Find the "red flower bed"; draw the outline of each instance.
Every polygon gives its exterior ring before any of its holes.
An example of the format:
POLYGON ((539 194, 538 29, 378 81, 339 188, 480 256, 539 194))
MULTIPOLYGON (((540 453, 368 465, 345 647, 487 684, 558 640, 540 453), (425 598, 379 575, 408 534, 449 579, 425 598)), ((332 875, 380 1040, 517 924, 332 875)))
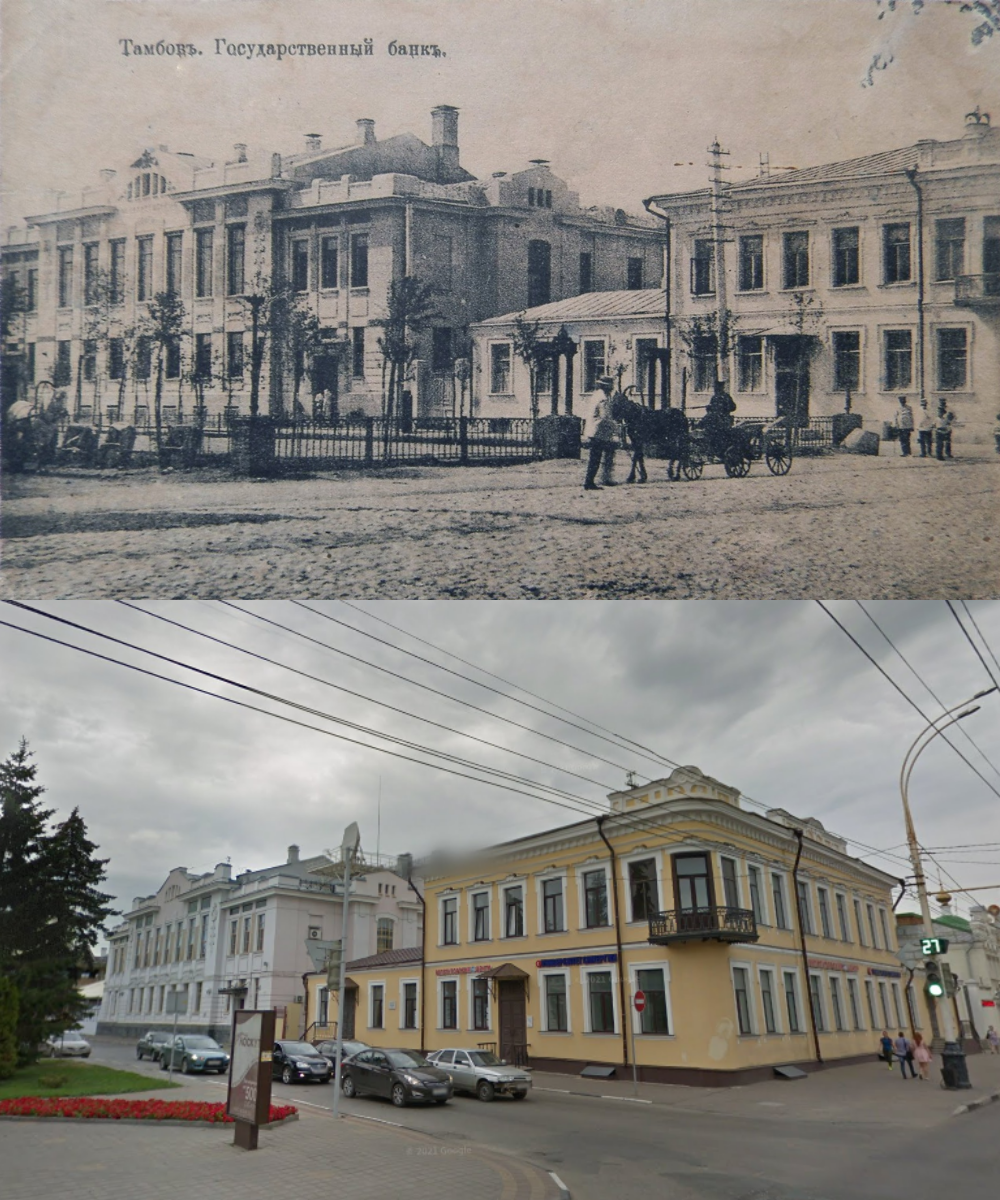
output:
MULTIPOLYGON (((179 1120, 221 1123, 232 1123, 232 1118, 226 1114, 224 1104, 220 1103, 186 1101, 136 1100, 97 1097, 57 1098, 23 1097, 0 1101, 0 1116, 67 1117, 86 1119, 108 1119, 179 1120)), ((272 1122, 289 1117, 298 1111, 293 1105, 271 1105, 268 1119, 272 1122)))

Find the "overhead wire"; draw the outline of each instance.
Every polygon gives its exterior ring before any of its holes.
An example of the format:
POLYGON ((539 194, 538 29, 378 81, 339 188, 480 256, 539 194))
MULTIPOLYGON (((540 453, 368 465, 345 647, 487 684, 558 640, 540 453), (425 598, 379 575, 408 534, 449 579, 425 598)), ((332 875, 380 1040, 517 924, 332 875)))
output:
POLYGON ((953 617, 981 663, 984 669, 994 685, 1000 687, 1000 681, 993 674, 989 665, 963 623, 960 618, 956 609, 950 600, 946 600, 946 604, 953 617))
POLYGON ((967 602, 963 600, 961 603, 971 622, 987 650, 987 651, 1000 673, 1000 663, 985 635, 981 631, 967 602))

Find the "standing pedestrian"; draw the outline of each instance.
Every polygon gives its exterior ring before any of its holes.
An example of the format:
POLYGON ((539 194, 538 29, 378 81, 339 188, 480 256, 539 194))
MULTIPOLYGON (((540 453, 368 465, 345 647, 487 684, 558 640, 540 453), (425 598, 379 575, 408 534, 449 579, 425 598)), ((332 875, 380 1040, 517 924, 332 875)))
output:
POLYGON ((938 403, 938 410, 935 427, 936 441, 936 458, 943 462, 945 458, 952 459, 952 426, 955 419, 954 414, 949 411, 945 400, 941 398, 938 403))
POLYGON ((897 413, 896 422, 902 456, 911 456, 911 440, 914 427, 914 415, 905 396, 899 396, 899 409, 897 413))
POLYGON ((914 1037, 913 1057, 917 1064, 919 1072, 918 1078, 922 1081, 926 1081, 929 1077, 929 1068, 932 1057, 931 1048, 924 1042, 921 1032, 915 1032, 914 1037))
POLYGON ((600 485, 596 483, 597 472, 603 461, 603 476, 605 485, 613 486, 614 456, 618 432, 617 425, 613 415, 612 396, 614 381, 610 376, 602 376, 597 380, 598 394, 593 413, 593 427, 591 435, 588 464, 584 486, 585 490, 599 490, 600 485))
POLYGON ((902 1078, 906 1079, 906 1068, 909 1064, 911 1077, 916 1078, 916 1073, 913 1066, 913 1044, 901 1030, 892 1042, 895 1058, 899 1061, 902 1078))
POLYGON ((918 436, 920 456, 925 458, 933 456, 933 439, 935 423, 933 415, 930 411, 927 399, 922 399, 920 403, 921 411, 919 415, 918 436))
POLYGON ((991 1024, 986 1034, 986 1040, 991 1054, 995 1054, 1000 1053, 1000 1035, 991 1024))
POLYGON ((891 1072, 894 1058, 894 1052, 893 1041, 888 1034, 886 1030, 883 1030, 880 1040, 880 1058, 888 1064, 888 1068, 891 1072))

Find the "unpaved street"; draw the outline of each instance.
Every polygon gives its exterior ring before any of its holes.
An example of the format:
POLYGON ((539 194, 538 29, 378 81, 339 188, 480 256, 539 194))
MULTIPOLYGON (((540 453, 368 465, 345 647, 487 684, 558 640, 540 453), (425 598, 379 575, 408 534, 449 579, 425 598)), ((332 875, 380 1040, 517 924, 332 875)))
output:
POLYGON ((983 451, 951 462, 836 456, 797 460, 787 478, 773 478, 759 462, 746 480, 729 480, 713 466, 699 482, 667 483, 664 463, 653 463, 649 484, 584 493, 582 463, 561 461, 502 468, 425 468, 373 474, 343 472, 296 480, 237 482, 223 472, 64 472, 7 477, 3 513, 2 595, 21 598, 168 597, 604 598, 993 597, 1000 591, 1000 459, 983 451))

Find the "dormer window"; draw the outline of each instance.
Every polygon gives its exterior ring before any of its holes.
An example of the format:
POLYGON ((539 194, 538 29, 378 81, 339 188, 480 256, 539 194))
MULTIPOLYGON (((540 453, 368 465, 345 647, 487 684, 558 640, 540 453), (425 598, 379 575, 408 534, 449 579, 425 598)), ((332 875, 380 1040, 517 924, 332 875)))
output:
POLYGON ((551 209, 552 205, 552 191, 540 188, 528 187, 528 204, 532 207, 542 207, 551 209))
POLYGON ((158 173, 145 171, 135 175, 132 182, 127 186, 127 200, 136 200, 164 194, 167 190, 167 180, 158 173))

